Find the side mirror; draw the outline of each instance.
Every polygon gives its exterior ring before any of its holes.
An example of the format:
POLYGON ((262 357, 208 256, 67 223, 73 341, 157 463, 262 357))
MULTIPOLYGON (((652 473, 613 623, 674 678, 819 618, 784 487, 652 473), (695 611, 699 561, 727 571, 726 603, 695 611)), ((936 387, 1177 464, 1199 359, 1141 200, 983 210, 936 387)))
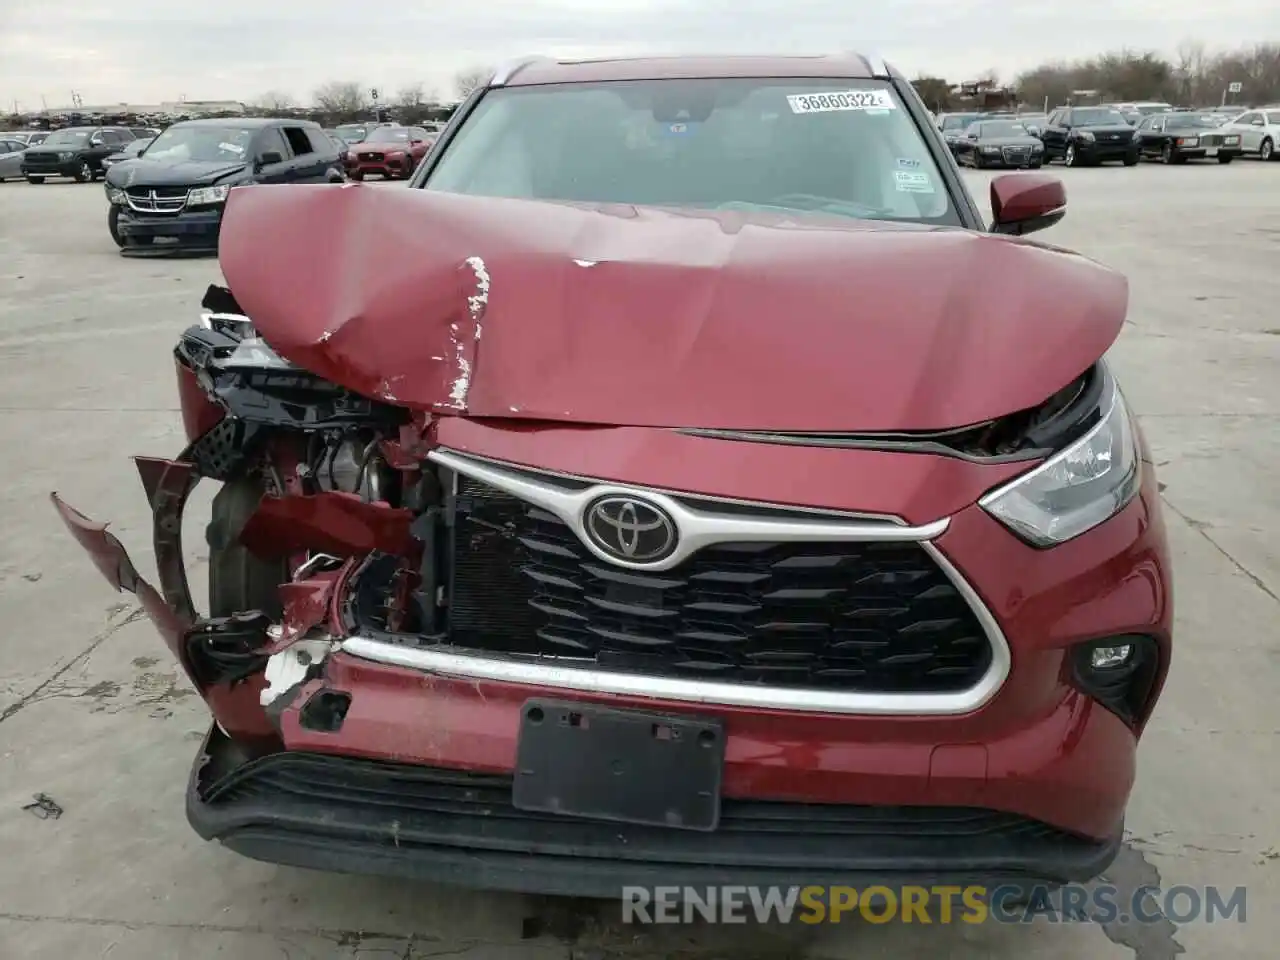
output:
POLYGON ((1042 131, 1040 125, 1027 125, 1026 129, 1030 135, 1037 137, 1041 136, 1042 131))
POLYGON ((1044 229, 1060 221, 1065 214, 1066 198, 1065 187, 1059 178, 1038 174, 1025 173, 995 177, 990 183, 990 199, 993 216, 991 232, 1010 235, 1022 235, 1044 229))
POLYGON ((104 144, 104 140, 98 136, 94 136, 90 138, 89 143, 90 146, 101 146, 104 144))
POLYGON ((283 157, 279 152, 273 151, 268 151, 263 153, 259 156, 257 165, 259 168, 283 162, 283 157))

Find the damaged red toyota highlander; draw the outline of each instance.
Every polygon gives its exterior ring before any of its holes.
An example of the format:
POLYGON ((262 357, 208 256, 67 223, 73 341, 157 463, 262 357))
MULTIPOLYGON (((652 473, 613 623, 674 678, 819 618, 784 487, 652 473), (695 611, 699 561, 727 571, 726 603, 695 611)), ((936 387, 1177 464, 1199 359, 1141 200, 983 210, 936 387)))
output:
POLYGON ((198 834, 265 861, 565 894, 609 894, 625 884, 1074 881, 1096 876, 1117 853, 1138 743, 1170 665, 1171 577, 1151 457, 1104 357, 1126 318, 1127 281, 1085 257, 1017 237, 1061 218, 1066 196, 1057 180, 1026 173, 994 179, 989 230, 911 85, 877 59, 837 57, 528 62, 497 75, 463 105, 406 190, 290 185, 231 192, 220 253, 228 288, 210 288, 203 317, 176 345, 178 387, 189 446, 175 460, 137 459, 152 513, 159 582, 151 587, 107 529, 54 497, 61 516, 113 586, 136 594, 214 717, 190 779, 186 812, 198 834), (183 569, 181 513, 199 478, 220 481, 209 525, 209 614, 198 614, 183 569))

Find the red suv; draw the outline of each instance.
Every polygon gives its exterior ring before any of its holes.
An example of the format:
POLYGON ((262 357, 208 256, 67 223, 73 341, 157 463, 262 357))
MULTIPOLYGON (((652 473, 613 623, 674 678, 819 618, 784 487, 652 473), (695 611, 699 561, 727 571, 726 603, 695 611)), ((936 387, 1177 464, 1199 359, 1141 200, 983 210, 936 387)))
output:
POLYGON ((231 192, 220 259, 230 289, 210 288, 202 321, 182 335, 175 356, 188 447, 175 460, 137 459, 153 515, 158 587, 144 580, 116 537, 54 496, 60 515, 114 587, 136 593, 214 716, 189 782, 187 814, 198 833, 261 860, 562 894, 607 895, 628 884, 1076 881, 1099 875, 1117 852, 1139 742, 1170 666, 1171 577, 1152 456, 1104 355, 1126 320, 1126 279, 1087 258, 1021 238, 1062 218, 1066 195, 1056 178, 1023 173, 992 180, 993 222, 987 226, 909 81, 874 58, 846 57, 529 61, 502 72, 467 102, 405 191, 316 185, 231 192), (209 615, 196 612, 182 567, 181 512, 199 478, 220 481, 209 522, 209 615))
POLYGON ((437 137, 423 128, 385 125, 370 128, 363 141, 349 145, 344 160, 347 175, 354 180, 363 180, 366 175, 379 175, 386 179, 407 178, 426 154, 437 137))

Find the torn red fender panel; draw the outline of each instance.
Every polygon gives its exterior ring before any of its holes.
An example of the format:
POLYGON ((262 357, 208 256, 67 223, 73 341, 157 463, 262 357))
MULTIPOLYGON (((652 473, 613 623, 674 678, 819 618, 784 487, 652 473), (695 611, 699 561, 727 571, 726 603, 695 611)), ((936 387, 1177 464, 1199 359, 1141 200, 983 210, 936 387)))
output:
POLYGON ((364 394, 442 413, 631 426, 797 431, 936 430, 970 425, 1037 405, 1084 371, 1116 339, 1125 317, 1129 292, 1124 277, 1084 257, 1014 238, 957 229, 813 215, 645 208, 473 197, 428 190, 387 190, 351 184, 271 186, 232 191, 222 225, 220 262, 229 285, 266 340, 292 361, 364 394))
POLYGON ((377 550, 395 554, 406 554, 414 543, 409 531, 413 513, 408 510, 393 508, 384 503, 371 503, 354 494, 327 491, 318 494, 277 497, 264 496, 258 508, 241 529, 240 540, 251 552, 263 557, 288 556, 303 551, 327 553, 342 557, 362 555, 377 550))
POLYGON ((336 570, 323 572, 307 579, 282 585, 279 590, 283 611, 283 623, 279 635, 264 652, 273 654, 287 647, 318 626, 325 625, 331 635, 338 635, 341 622, 341 599, 342 589, 359 562, 353 558, 336 570))
POLYGON ((107 530, 107 525, 90 519, 64 502, 56 493, 51 493, 51 500, 60 517, 73 536, 87 552, 95 565, 115 590, 133 593, 158 630, 174 657, 186 666, 181 649, 181 638, 191 626, 191 622, 180 616, 168 605, 157 590, 138 574, 122 543, 107 530))

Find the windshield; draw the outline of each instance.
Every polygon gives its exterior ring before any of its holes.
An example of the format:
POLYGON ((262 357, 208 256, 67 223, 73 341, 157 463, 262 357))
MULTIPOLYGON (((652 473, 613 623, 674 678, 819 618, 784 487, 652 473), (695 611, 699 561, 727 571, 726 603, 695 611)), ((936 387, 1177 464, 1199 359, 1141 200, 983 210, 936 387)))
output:
POLYGON ((177 126, 169 128, 156 137, 146 152, 147 159, 168 162, 196 161, 201 162, 231 162, 244 161, 255 131, 246 127, 203 125, 177 126))
POLYGON ((142 153, 152 141, 155 138, 146 138, 136 140, 125 146, 121 152, 135 157, 142 153))
POLYGON ((960 114, 958 115, 949 115, 944 118, 941 128, 943 131, 960 130, 964 130, 977 118, 977 114, 960 114))
POLYGON ((360 142, 364 139, 367 127, 364 125, 340 125, 335 132, 343 141, 349 144, 353 143, 360 142))
POLYGON ((579 202, 824 213, 857 218, 890 219, 960 224, 945 183, 917 127, 887 83, 737 78, 582 83, 497 89, 485 94, 434 170, 425 188, 474 195, 579 202))
POLYGON ((387 127, 380 127, 370 131, 367 136, 366 142, 375 143, 404 143, 410 140, 410 132, 407 128, 387 127))
POLYGON ((1141 104, 1136 106, 1137 112, 1145 116, 1170 111, 1170 105, 1161 103, 1154 103, 1150 104, 1141 104))
POLYGON ((1214 127, 1219 124, 1220 118, 1205 115, 1189 114, 1171 114, 1166 121, 1166 129, 1190 129, 1214 127))
POLYGON ((1118 111, 1107 108, 1080 108, 1073 111, 1071 119, 1076 126, 1103 126, 1107 125, 1128 126, 1127 121, 1118 111))
POLYGON ((81 144, 87 140, 89 136, 89 131, 83 130, 62 130, 51 133, 43 143, 50 146, 81 144))
POLYGON ((1019 122, 1008 121, 1006 122, 985 122, 980 125, 980 137, 1008 137, 1031 136, 1024 125, 1019 122))

